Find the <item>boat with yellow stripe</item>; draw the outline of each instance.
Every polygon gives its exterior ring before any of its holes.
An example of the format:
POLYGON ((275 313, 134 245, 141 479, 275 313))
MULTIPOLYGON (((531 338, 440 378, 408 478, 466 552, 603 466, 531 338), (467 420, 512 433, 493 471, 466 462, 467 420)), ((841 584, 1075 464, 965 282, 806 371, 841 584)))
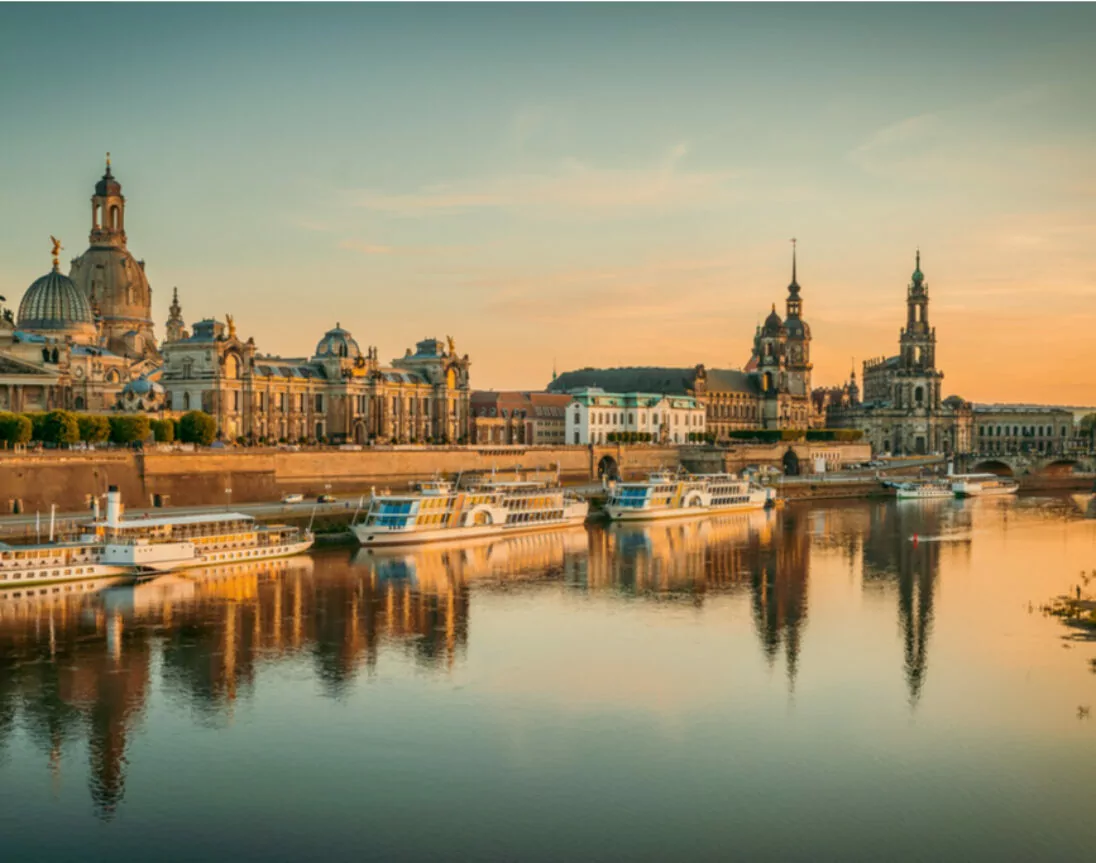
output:
POLYGON ((616 521, 633 521, 695 516, 707 513, 759 509, 774 505, 775 495, 773 489, 755 484, 746 479, 727 473, 693 475, 664 471, 651 474, 645 481, 618 482, 609 491, 605 511, 610 519, 616 521))
POLYGON ((351 530, 363 546, 385 546, 537 531, 583 524, 588 515, 589 503, 558 485, 538 480, 497 480, 493 477, 471 481, 468 488, 463 489, 456 483, 438 479, 421 483, 411 492, 373 494, 363 518, 352 525, 351 530))

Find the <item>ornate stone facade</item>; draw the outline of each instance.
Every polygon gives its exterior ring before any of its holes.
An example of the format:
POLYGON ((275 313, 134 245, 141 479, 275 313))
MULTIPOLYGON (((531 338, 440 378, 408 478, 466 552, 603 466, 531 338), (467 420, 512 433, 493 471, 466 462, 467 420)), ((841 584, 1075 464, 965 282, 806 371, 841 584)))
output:
POLYGON ((875 451, 897 454, 964 453, 971 451, 972 405, 957 396, 942 398, 943 372, 936 367, 936 332, 929 322, 929 301, 928 284, 920 267, 920 254, 918 250, 915 269, 907 292, 907 322, 900 332, 898 356, 868 360, 863 365, 863 399, 858 401, 853 379, 839 398, 831 391, 816 393, 816 404, 826 404, 828 427, 861 429, 875 451))
POLYGON ((151 293, 142 262, 136 261, 126 249, 125 200, 107 162, 106 172, 94 189, 89 250, 73 261, 70 276, 61 274, 59 263, 60 242, 53 238, 53 270, 34 281, 22 296, 17 316, 0 304, 0 410, 31 411, 58 409, 103 412, 123 406, 121 399, 126 384, 155 376, 159 361, 150 314, 151 293))
MULTIPOLYGON (((225 322, 209 319, 194 324, 192 335, 164 342, 164 363, 160 380, 169 410, 179 413, 199 408, 213 415, 223 438, 256 441, 329 441, 337 443, 461 443, 470 440, 469 358, 457 355, 451 338, 447 344, 428 338, 386 367, 380 364, 375 346, 363 353, 350 333, 338 325, 323 335, 311 357, 290 359, 260 354, 253 339, 241 340, 230 315, 225 322)), ((182 329, 181 308, 174 312, 182 329)))

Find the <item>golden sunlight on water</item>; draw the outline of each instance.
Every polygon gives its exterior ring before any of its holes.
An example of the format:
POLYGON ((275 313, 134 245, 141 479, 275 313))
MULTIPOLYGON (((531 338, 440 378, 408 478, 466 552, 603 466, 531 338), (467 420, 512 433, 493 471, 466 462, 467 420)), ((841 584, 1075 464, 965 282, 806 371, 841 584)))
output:
POLYGON ((1096 727, 1079 709, 1096 702, 1095 647, 1037 609, 1096 567, 1096 525, 1056 498, 1018 500, 869 502, 809 506, 680 522, 570 530, 498 540, 380 551, 354 550, 163 577, 140 584, 93 582, 42 595, 0 593, 0 804, 15 826, 4 835, 16 859, 69 859, 135 852, 154 841, 168 859, 201 853, 299 859, 337 833, 333 857, 536 859, 587 857, 657 859, 689 847, 691 858, 724 859, 730 846, 751 858, 857 858, 873 847, 894 858, 1065 857, 1086 847, 1096 727))

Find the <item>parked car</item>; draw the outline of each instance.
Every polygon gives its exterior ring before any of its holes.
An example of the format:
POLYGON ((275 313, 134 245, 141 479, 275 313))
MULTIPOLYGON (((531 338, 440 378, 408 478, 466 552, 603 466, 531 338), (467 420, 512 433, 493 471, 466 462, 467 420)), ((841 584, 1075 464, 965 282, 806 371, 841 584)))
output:
POLYGON ((322 494, 317 497, 317 503, 332 503, 337 501, 334 495, 328 494, 322 494))
POLYGON ((282 496, 281 502, 284 504, 296 504, 303 503, 304 499, 303 494, 297 493, 288 493, 282 496))

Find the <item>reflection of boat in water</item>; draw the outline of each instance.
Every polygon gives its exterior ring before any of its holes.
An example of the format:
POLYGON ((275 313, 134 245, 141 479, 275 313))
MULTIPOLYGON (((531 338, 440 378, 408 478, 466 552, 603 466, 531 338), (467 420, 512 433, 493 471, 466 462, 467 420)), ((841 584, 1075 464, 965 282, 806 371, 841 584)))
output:
POLYGON ((115 575, 71 580, 57 584, 41 584, 27 587, 23 586, 0 591, 0 622, 10 615, 23 613, 29 609, 71 603, 79 603, 112 587, 132 582, 131 576, 121 576, 115 575))
POLYGON ((290 573, 311 574, 314 564, 312 556, 245 561, 214 566, 199 567, 137 579, 120 579, 110 589, 103 592, 103 603, 109 609, 141 612, 158 608, 166 602, 183 602, 199 598, 212 587, 229 580, 243 578, 280 577, 290 573))
POLYGON ((729 474, 676 475, 666 470, 652 474, 644 481, 618 483, 610 490, 604 511, 612 521, 633 521, 688 517, 708 513, 764 509, 775 500, 774 489, 755 485, 748 480, 729 474))
POLYGON ((705 515, 692 519, 676 519, 672 523, 646 524, 615 522, 608 527, 609 535, 615 541, 618 551, 642 549, 649 552, 672 545, 690 545, 703 546, 725 542, 745 541, 752 534, 763 533, 774 517, 765 509, 713 515, 705 515))
POLYGON ((429 581, 441 577, 471 578, 492 575, 512 574, 561 566, 566 556, 586 553, 588 548, 587 531, 582 525, 548 532, 530 533, 502 537, 492 536, 413 546, 362 548, 354 556, 352 564, 369 568, 379 580, 429 581))
POLYGON ((379 546, 422 543, 540 531, 583 524, 588 513, 589 503, 559 486, 536 480, 496 481, 492 478, 476 483, 466 490, 459 489, 449 482, 441 480, 420 483, 415 491, 401 494, 383 494, 372 497, 364 519, 350 528, 363 546, 379 546))

